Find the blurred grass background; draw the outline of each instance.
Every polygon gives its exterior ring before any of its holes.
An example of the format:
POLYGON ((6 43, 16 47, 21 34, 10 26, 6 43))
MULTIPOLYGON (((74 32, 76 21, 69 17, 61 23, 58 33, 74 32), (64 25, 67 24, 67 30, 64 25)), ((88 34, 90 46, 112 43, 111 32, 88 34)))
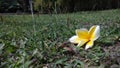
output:
POLYGON ((120 37, 120 9, 116 9, 116 10, 93 11, 80 12, 63 14, 36 14, 34 15, 35 19, 34 23, 33 23, 31 15, 24 15, 26 14, 20 15, 1 15, 0 24, 0 63, 0 67, 5 68, 38 68, 47 67, 47 66, 51 68, 66 68, 70 67, 77 68, 84 68, 87 64, 87 66, 92 65, 92 66, 101 67, 101 66, 105 67, 104 63, 103 65, 102 62, 102 61, 106 56, 108 54, 101 50, 103 46, 114 46, 114 43, 116 39, 120 37), (84 47, 78 48, 77 47, 78 53, 74 55, 70 55, 73 54, 70 52, 66 53, 66 50, 62 49, 58 49, 58 47, 68 40, 71 36, 75 35, 75 29, 84 28, 90 29, 89 28, 94 25, 100 25, 101 29, 101 35, 94 45, 95 46, 87 51, 84 51, 84 47), (35 31, 33 27, 33 26, 35 23, 35 31))

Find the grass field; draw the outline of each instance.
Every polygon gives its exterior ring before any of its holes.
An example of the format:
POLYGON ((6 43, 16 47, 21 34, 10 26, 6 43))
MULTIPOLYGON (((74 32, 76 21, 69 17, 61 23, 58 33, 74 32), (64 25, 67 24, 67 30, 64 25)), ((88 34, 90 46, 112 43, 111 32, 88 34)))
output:
POLYGON ((0 68, 102 68, 119 67, 120 65, 120 9, 115 9, 117 10, 94 11, 90 11, 73 13, 63 14, 44 14, 34 15, 35 20, 33 22, 31 15, 2 15, 0 21, 0 68), (75 35, 75 29, 84 28, 90 29, 89 28, 94 25, 100 25, 101 31, 101 35, 99 39, 95 41, 95 42, 94 46, 86 51, 83 46, 79 48, 70 43, 66 43, 71 36, 75 35), (64 47, 61 47, 62 45, 67 46, 73 47, 73 51, 66 50, 64 47))

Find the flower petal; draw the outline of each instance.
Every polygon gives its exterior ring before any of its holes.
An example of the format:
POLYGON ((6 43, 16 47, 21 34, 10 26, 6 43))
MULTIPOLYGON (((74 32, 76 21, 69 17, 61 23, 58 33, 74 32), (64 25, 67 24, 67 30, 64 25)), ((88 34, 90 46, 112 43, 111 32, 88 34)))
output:
POLYGON ((89 35, 88 34, 88 30, 83 28, 84 29, 76 29, 76 34, 79 38, 84 39, 88 39, 89 35))
POLYGON ((94 33, 96 26, 92 26, 89 31, 89 35, 92 35, 94 33))
POLYGON ((89 41, 86 45, 85 50, 87 50, 87 49, 92 47, 94 43, 94 41, 89 41))
POLYGON ((95 40, 99 38, 100 34, 100 26, 98 25, 94 26, 92 26, 89 31, 90 40, 95 40))
POLYGON ((72 43, 79 43, 80 42, 80 38, 79 37, 75 35, 76 36, 73 36, 68 40, 72 43))
POLYGON ((77 46, 82 46, 87 42, 90 40, 86 39, 81 39, 81 40, 78 44, 77 46))

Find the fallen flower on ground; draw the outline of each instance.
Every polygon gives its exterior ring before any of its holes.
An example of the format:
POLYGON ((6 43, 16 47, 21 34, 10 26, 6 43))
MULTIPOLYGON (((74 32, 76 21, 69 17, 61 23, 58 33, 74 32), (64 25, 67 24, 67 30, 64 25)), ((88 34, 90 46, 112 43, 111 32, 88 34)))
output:
POLYGON ((76 46, 84 46, 82 45, 86 44, 85 49, 86 51, 89 47, 90 48, 94 45, 94 41, 98 39, 100 35, 100 26, 99 25, 95 25, 91 27, 89 31, 88 30, 84 28, 80 29, 76 29, 75 33, 76 31, 76 35, 73 36, 68 40, 72 43, 79 44, 76 46))

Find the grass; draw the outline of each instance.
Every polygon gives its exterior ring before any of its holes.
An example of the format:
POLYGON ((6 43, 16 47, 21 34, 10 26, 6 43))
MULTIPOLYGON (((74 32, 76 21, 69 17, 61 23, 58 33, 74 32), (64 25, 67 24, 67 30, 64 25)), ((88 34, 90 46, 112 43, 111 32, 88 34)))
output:
MULTIPOLYGON (((56 68, 69 68, 67 67, 74 68, 82 68, 86 67, 90 68, 97 67, 108 68, 114 64, 115 64, 119 65, 117 61, 115 61, 106 65, 105 61, 109 60, 105 58, 107 58, 111 59, 113 58, 110 58, 111 52, 109 52, 109 48, 107 47, 114 47, 120 40, 120 30, 119 32, 120 26, 120 9, 115 9, 117 10, 94 11, 80 12, 75 13, 61 14, 40 14, 36 14, 35 17, 35 23, 34 23, 33 23, 31 15, 2 15, 0 22, 0 67, 5 68, 41 68, 45 67, 56 68), (100 38, 96 41, 95 42, 94 47, 93 47, 87 51, 84 50, 84 47, 78 48, 74 46, 71 47, 75 49, 75 53, 74 51, 68 51, 63 48, 59 48, 63 43, 68 41, 68 40, 71 36, 75 35, 75 29, 84 28, 88 28, 88 29, 93 25, 100 25, 101 27, 101 34, 100 38), (35 24, 35 31, 33 27, 33 26, 35 24)), ((64 44, 69 46, 74 45, 72 44, 64 44)), ((120 50, 117 50, 119 54, 120 50)))

